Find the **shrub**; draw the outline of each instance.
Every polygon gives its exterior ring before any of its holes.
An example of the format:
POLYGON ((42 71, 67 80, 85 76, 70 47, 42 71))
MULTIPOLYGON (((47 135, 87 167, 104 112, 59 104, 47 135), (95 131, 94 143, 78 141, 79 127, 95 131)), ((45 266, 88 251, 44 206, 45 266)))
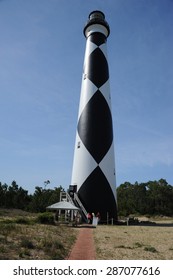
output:
POLYGON ((151 253, 156 253, 157 251, 154 247, 150 246, 147 246, 143 249, 146 251, 153 252, 151 253))
POLYGON ((7 243, 7 236, 1 235, 0 236, 0 244, 4 244, 7 243))
POLYGON ((20 258, 25 258, 27 255, 27 257, 31 256, 30 252, 26 247, 25 249, 20 251, 18 255, 19 255, 20 258))
POLYGON ((18 218, 14 221, 18 224, 30 224, 30 220, 29 220, 25 218, 19 217, 21 218, 18 218))
POLYGON ((38 215, 37 221, 42 224, 49 224, 54 225, 55 223, 53 214, 48 212, 44 212, 46 213, 42 213, 38 215))
POLYGON ((12 232, 16 231, 17 228, 15 224, 11 223, 6 223, 8 224, 4 223, 0 223, 0 229, 2 234, 5 235, 10 234, 12 232))
POLYGON ((7 250, 4 246, 0 246, 0 253, 6 253, 7 251, 7 250))
POLYGON ((135 242, 137 243, 134 243, 135 247, 140 248, 144 245, 143 244, 139 242, 135 242))
POLYGON ((49 259, 55 260, 56 259, 64 259, 64 258, 66 254, 66 250, 63 244, 60 240, 56 239, 52 239, 49 235, 47 238, 45 238, 42 240, 40 249, 42 248, 49 259))
POLYGON ((29 240, 25 238, 23 238, 21 242, 21 247, 23 247, 29 249, 34 249, 35 247, 32 241, 29 240))

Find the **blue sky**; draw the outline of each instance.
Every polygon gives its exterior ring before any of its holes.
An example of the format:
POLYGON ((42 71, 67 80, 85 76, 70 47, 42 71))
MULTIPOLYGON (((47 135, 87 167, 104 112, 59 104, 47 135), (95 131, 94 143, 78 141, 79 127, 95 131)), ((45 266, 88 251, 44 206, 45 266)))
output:
POLYGON ((108 42, 108 52, 114 133, 117 186, 126 181, 133 183, 136 181, 141 182, 163 178, 173 185, 173 85, 173 0, 89 0, 1 0, 0 5, 0 120, 1 125, 0 134, 0 182, 9 184, 15 179, 19 185, 33 192, 36 185, 44 187, 44 180, 50 180, 50 188, 61 185, 66 188, 70 185, 81 82, 85 45, 86 41, 83 35, 83 27, 90 12, 97 9, 103 11, 110 26, 111 32, 108 42))

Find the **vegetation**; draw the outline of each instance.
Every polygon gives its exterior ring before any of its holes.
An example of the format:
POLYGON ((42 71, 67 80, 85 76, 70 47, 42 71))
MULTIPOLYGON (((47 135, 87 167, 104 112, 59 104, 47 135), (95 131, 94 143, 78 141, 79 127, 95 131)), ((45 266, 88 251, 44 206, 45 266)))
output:
MULTIPOLYGON (((118 216, 127 216, 131 214, 148 215, 158 215, 173 216, 173 186, 167 183, 167 181, 163 179, 158 180, 160 181, 149 181, 145 183, 140 183, 136 182, 133 184, 126 182, 120 185, 117 189, 118 211, 118 216)), ((60 186, 53 189, 47 189, 46 187, 49 181, 45 181, 45 188, 37 186, 35 187, 35 191, 32 195, 27 193, 29 192, 21 187, 19 187, 15 181, 13 181, 10 186, 0 183, 0 208, 9 209, 9 208, 20 209, 27 211, 36 213, 40 212, 42 213, 46 211, 46 207, 50 205, 59 201, 60 197, 60 192, 64 189, 60 186)))
POLYGON ((5 210, 7 211, 0 210, 1 215, 0 216, 0 260, 16 260, 35 259, 40 260, 65 259, 68 255, 70 250, 76 239, 78 229, 61 225, 62 226, 47 224, 44 220, 44 224, 40 224, 39 219, 40 214, 31 214, 26 212, 13 209, 14 210, 5 210))
POLYGON ((154 220, 156 224, 151 226, 123 226, 99 225, 94 231, 94 237, 96 249, 96 259, 99 260, 164 260, 173 260, 173 218, 160 217, 160 221, 154 220))
POLYGON ((42 213, 38 215, 37 221, 42 224, 50 224, 54 225, 55 224, 54 217, 52 214, 53 213, 46 212, 44 213, 42 213))
POLYGON ((44 212, 46 211, 46 207, 50 205, 59 201, 60 195, 60 191, 64 189, 60 186, 53 189, 48 189, 37 186, 35 187, 35 191, 33 195, 28 195, 28 191, 17 185, 16 181, 13 181, 9 187, 7 184, 2 184, 0 181, 0 208, 15 209, 19 209, 23 210, 37 213, 38 212, 44 212))
POLYGON ((156 215, 173 216, 173 187, 167 183, 163 178, 158 181, 150 181, 146 183, 140 183, 136 182, 133 184, 126 182, 120 185, 117 189, 118 211, 120 216, 127 216, 131 214, 150 215, 156 215))

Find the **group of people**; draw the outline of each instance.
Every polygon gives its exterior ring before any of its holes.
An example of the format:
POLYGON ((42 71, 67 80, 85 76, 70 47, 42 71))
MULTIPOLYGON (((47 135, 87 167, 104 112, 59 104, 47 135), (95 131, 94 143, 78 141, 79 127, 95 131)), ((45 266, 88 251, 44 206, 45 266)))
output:
POLYGON ((98 223, 100 221, 101 217, 100 218, 100 213, 98 212, 95 216, 95 213, 88 213, 87 217, 88 221, 88 224, 92 224, 93 220, 93 217, 97 217, 98 219, 98 223))

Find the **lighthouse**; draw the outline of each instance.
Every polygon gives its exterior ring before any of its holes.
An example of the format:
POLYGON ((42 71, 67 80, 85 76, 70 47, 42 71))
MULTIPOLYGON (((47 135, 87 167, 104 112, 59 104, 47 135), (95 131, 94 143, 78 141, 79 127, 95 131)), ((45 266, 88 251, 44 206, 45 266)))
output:
POLYGON ((117 220, 116 178, 115 175, 115 166, 113 134, 113 128, 111 108, 111 101, 109 79, 109 72, 107 56, 107 39, 110 33, 110 29, 104 14, 100 11, 94 11, 89 14, 88 20, 84 28, 83 32, 86 39, 86 47, 84 60, 82 80, 76 136, 72 173, 71 186, 76 190, 77 196, 88 213, 100 213, 101 221, 117 220))

